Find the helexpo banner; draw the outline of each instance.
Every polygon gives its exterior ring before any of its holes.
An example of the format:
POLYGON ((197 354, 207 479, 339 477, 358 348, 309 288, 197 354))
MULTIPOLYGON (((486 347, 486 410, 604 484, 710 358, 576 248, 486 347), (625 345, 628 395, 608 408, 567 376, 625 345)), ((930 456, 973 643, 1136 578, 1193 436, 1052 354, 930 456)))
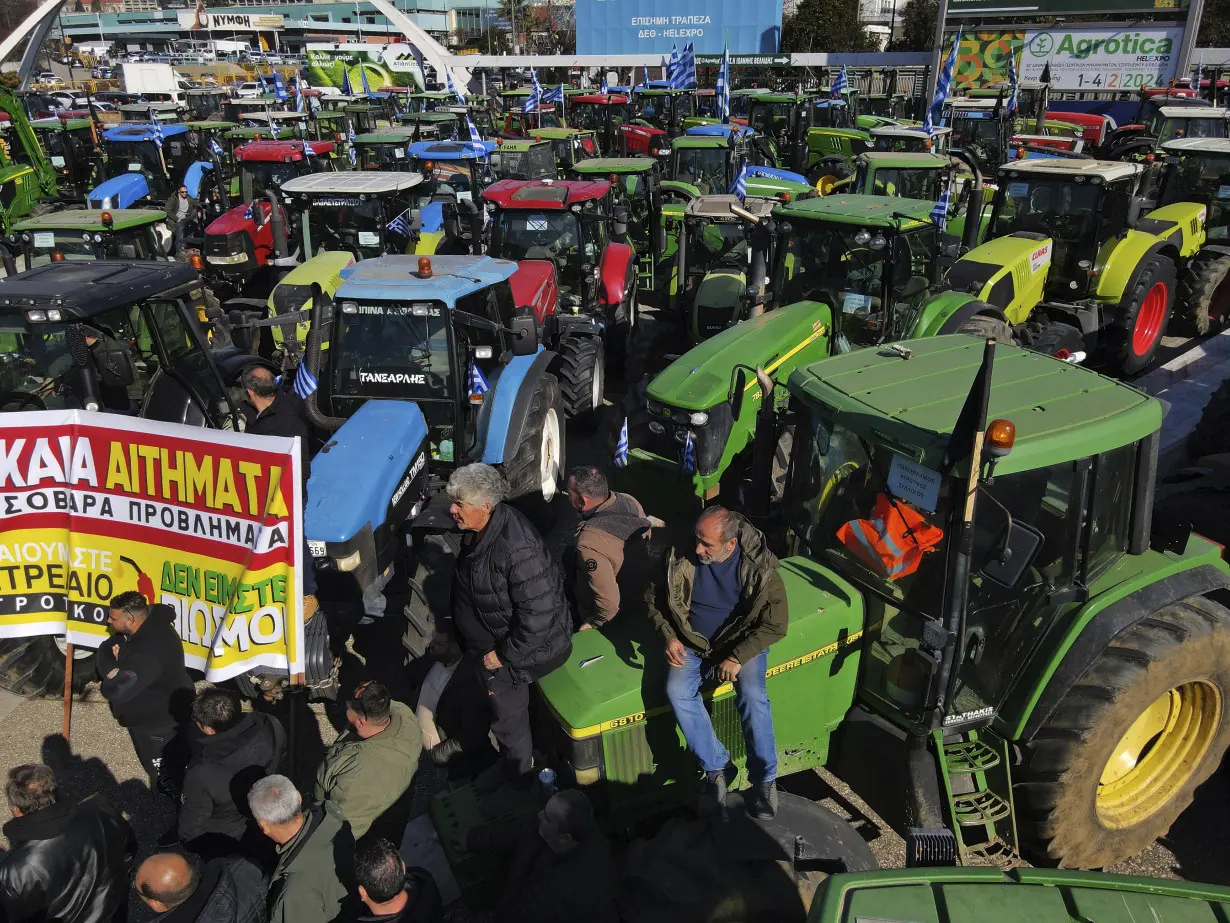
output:
POLYGON ((576 0, 577 54, 643 54, 654 59, 646 63, 657 66, 661 55, 669 55, 673 46, 681 47, 692 41, 698 54, 721 55, 725 41, 732 54, 774 54, 779 50, 782 16, 782 0, 611 0, 576 0))

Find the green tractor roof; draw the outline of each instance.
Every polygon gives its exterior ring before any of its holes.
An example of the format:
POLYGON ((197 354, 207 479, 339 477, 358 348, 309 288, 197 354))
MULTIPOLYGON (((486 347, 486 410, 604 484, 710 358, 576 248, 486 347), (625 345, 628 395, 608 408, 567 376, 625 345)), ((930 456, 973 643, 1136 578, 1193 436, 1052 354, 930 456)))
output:
POLYGON ((528 151, 536 148, 541 145, 550 145, 550 141, 544 140, 541 141, 532 139, 519 138, 517 139, 503 139, 498 146, 497 151, 506 151, 517 153, 528 151))
POLYGON ((946 169, 952 162, 950 158, 939 154, 916 152, 899 152, 871 151, 860 154, 858 159, 874 166, 878 169, 946 169))
POLYGON ((777 93, 769 91, 763 91, 752 97, 752 101, 757 102, 782 103, 799 104, 806 100, 806 96, 797 94, 777 93))
POLYGON ((792 219, 827 221, 893 229, 906 229, 929 223, 934 203, 897 197, 853 194, 847 195, 840 194, 810 199, 779 207, 777 214, 792 219))
MULTIPOLYGON (((898 343, 911 354, 906 360, 899 350, 867 349, 839 355, 794 371, 789 380, 790 391, 809 395, 857 428, 874 426, 878 438, 886 438, 906 451, 918 450, 923 464, 938 470, 963 404, 971 390, 983 359, 984 341, 964 335, 947 335, 898 343)), ((1014 346, 1000 345, 996 350, 988 420, 1004 418, 1016 425, 1016 440, 1012 452, 995 466, 997 475, 1039 468, 1096 454, 1137 441, 1161 426, 1161 406, 1153 397, 1083 367, 1014 346)))
POLYGON ((83 209, 66 209, 26 219, 14 224, 13 231, 36 231, 57 230, 86 232, 121 231, 165 221, 168 215, 161 209, 109 209, 113 221, 109 227, 102 222, 103 210, 83 209))
POLYGON ((728 140, 729 136, 719 135, 680 135, 671 142, 671 147, 682 149, 710 149, 731 147, 728 140))
POLYGON ((605 174, 631 175, 649 172, 659 165, 653 158, 643 157, 634 158, 593 158, 575 163, 572 168, 575 173, 586 175, 605 174))
POLYGON ((86 118, 68 118, 62 122, 59 118, 52 117, 29 121, 30 126, 36 130, 63 130, 72 131, 89 129, 91 124, 90 119, 86 118))
POLYGON ((357 135, 354 142, 359 145, 368 144, 408 144, 415 134, 415 129, 407 126, 396 126, 382 129, 357 135))

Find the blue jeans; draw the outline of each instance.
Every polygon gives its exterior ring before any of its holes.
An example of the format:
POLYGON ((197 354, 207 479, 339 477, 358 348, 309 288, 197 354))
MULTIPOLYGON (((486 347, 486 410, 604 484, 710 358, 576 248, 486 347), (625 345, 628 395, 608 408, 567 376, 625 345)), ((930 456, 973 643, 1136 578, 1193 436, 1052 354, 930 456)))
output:
MULTIPOLYGON (((705 662, 692 650, 685 647, 685 664, 681 667, 670 667, 667 682, 667 694, 688 747, 698 758, 704 771, 721 771, 730 761, 729 753, 718 738, 699 691, 702 684, 713 676, 715 667, 705 662)), ((747 769, 750 781, 754 784, 775 780, 777 772, 777 760, 771 706, 766 687, 767 650, 743 664, 734 684, 736 699, 747 750, 747 769)))

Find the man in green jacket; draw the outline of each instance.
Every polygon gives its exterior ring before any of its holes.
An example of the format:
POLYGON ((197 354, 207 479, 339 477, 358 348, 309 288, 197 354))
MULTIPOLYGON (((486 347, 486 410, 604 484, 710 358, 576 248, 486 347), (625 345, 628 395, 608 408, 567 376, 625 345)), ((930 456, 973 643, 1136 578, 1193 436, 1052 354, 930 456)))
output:
POLYGON ((356 840, 362 839, 375 826, 374 834, 388 836, 395 842, 400 842, 408 814, 408 794, 422 749, 422 736, 415 714, 402 703, 392 701, 387 688, 379 682, 367 682, 360 685, 346 703, 346 716, 350 726, 331 746, 317 772, 314 796, 317 802, 330 801, 338 806, 348 821, 356 840))
POLYGON ((753 817, 773 818, 777 810, 776 774, 777 763, 772 714, 766 687, 767 653, 771 644, 785 637, 788 625, 788 604, 776 557, 769 549, 764 535, 739 515, 719 506, 707 507, 696 521, 693 548, 679 547, 668 556, 665 580, 651 599, 651 618, 665 641, 668 665, 667 694, 689 749, 697 756, 705 775, 702 787, 702 803, 724 806, 727 788, 737 774, 728 752, 718 738, 699 692, 702 684, 714 678, 720 684, 732 683, 747 747, 747 769, 752 787, 747 809, 753 817))
POLYGON ((270 775, 254 784, 248 795, 249 807, 262 832, 276 844, 278 860, 269 884, 267 897, 268 923, 330 923, 350 916, 353 910, 352 885, 355 843, 348 825, 338 806, 327 801, 304 812, 299 792, 286 776, 270 775))

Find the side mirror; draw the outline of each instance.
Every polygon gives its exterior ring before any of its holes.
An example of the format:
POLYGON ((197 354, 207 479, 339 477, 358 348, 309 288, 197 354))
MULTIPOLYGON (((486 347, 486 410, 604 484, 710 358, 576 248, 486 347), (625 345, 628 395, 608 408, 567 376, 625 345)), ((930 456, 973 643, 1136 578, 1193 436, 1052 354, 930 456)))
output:
POLYGON ((513 318, 511 324, 513 334, 512 351, 514 356, 528 356, 536 353, 539 345, 537 320, 531 316, 521 315, 513 318))
POLYGON ((1009 522, 996 540, 981 567, 982 576, 999 586, 1009 589, 1016 587, 1037 556, 1044 541, 1042 533, 1032 526, 1017 522, 1009 522))
POLYGON ((1126 223, 1129 228, 1135 228, 1146 208, 1149 201, 1143 197, 1137 196, 1133 196, 1130 201, 1128 211, 1126 223))
POLYGON ((748 378, 747 369, 739 368, 735 371, 733 388, 729 398, 732 410, 732 417, 736 420, 740 419, 745 394, 747 390, 748 378))
POLYGON ((500 172, 502 163, 502 156, 498 153, 494 152, 488 155, 488 163, 492 171, 498 174, 500 172))
POLYGON ((628 228, 629 212, 627 206, 617 206, 612 210, 613 226, 613 233, 615 237, 622 238, 627 236, 628 232, 628 228))
POLYGON ((134 383, 136 375, 132 357, 128 349, 118 342, 105 340, 105 346, 97 353, 97 364, 100 380, 104 386, 114 388, 127 388, 134 383))

